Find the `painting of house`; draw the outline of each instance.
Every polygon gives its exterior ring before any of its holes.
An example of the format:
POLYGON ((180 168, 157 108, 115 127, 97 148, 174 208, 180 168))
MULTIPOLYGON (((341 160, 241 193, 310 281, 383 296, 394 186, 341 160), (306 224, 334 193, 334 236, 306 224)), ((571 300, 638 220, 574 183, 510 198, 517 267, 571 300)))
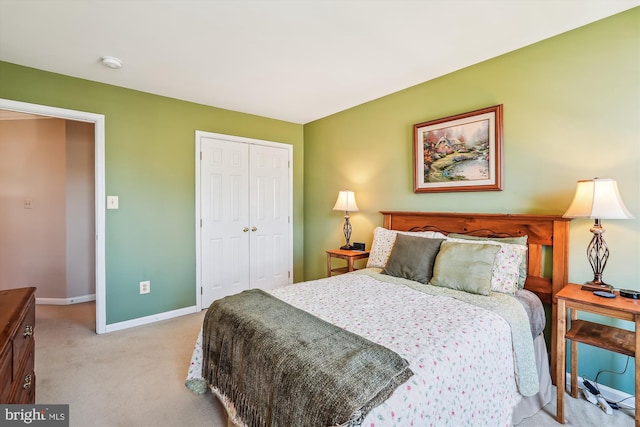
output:
POLYGON ((450 154, 454 152, 458 151, 464 148, 465 144, 458 139, 454 137, 448 137, 445 135, 440 138, 434 147, 436 152, 442 154, 450 154))

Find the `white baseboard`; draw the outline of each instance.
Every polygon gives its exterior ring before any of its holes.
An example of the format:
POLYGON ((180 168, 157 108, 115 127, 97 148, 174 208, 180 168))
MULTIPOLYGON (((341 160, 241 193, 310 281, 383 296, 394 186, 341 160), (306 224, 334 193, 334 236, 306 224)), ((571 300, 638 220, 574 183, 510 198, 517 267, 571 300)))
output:
POLYGON ((49 305, 67 305, 87 302, 96 300, 95 294, 90 294, 92 295, 87 295, 75 297, 67 298, 36 298, 36 304, 49 305))
POLYGON ((176 310, 160 313, 144 317, 116 323, 112 324, 107 324, 105 332, 112 332, 120 330, 144 325, 185 315, 196 313, 197 311, 196 305, 176 310))
MULTIPOLYGON (((597 385, 598 389, 605 399, 616 402, 626 399, 628 399, 621 403, 626 407, 633 408, 635 411, 635 398, 631 395, 616 389, 607 386, 599 383, 597 385)), ((566 377, 566 389, 570 391, 570 386, 571 374, 567 372, 566 377)), ((579 376, 578 379, 578 388, 584 388, 583 382, 583 378, 579 376)), ((578 397, 582 398, 581 393, 578 397)), ((589 380, 590 381, 593 385, 593 381, 589 380)))

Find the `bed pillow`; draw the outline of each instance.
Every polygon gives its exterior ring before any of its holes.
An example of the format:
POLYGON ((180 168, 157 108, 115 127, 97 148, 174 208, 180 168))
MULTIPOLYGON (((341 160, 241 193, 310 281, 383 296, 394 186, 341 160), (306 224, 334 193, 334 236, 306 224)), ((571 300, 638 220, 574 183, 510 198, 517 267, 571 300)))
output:
POLYGON ((441 233, 432 231, 414 232, 409 232, 386 229, 382 227, 375 227, 373 235, 373 240, 369 256, 366 267, 371 268, 375 267, 380 268, 384 268, 392 250, 397 234, 407 235, 428 238, 440 238, 444 239, 446 236, 441 233))
POLYGON ((481 295, 489 295, 491 288, 492 271, 497 253, 500 249, 499 245, 465 242, 466 243, 451 242, 447 240, 442 243, 434 264, 433 276, 429 284, 481 295))
POLYGON ((399 234, 395 237, 395 242, 387 262, 382 272, 384 274, 416 281, 422 283, 427 284, 432 277, 435 258, 444 239, 435 239, 399 234))
MULTIPOLYGON (((473 240, 477 241, 488 240, 500 242, 505 243, 517 244, 522 245, 527 249, 528 236, 526 235, 519 237, 513 237, 495 238, 471 236, 462 234, 450 233, 447 237, 454 238, 458 238, 468 240, 473 240)), ((525 255, 522 261, 519 266, 518 289, 523 289, 526 281, 527 273, 527 264, 528 260, 525 252, 525 255)))
POLYGON ((495 292, 507 293, 513 296, 518 288, 519 274, 520 267, 526 257, 526 246, 518 244, 504 243, 500 241, 492 240, 473 240, 452 238, 448 237, 446 241, 467 244, 485 244, 497 246, 499 247, 492 270, 491 290, 495 292))

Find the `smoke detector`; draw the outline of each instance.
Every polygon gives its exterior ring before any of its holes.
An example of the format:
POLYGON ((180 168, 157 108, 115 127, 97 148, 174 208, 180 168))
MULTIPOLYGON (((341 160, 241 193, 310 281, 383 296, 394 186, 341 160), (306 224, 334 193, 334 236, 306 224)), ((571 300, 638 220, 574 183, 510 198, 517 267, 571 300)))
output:
POLYGON ((103 56, 101 59, 102 64, 107 67, 113 69, 120 69, 122 66, 122 61, 119 59, 114 57, 108 56, 103 56))

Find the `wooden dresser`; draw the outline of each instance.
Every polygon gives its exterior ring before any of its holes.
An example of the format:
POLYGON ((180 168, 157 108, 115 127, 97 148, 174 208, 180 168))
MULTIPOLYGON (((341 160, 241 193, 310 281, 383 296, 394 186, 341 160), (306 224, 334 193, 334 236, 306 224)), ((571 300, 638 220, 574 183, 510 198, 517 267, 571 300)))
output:
POLYGON ((35 343, 34 339, 35 317, 35 287, 15 289, 0 290, 0 403, 17 404, 35 404, 35 380, 34 363, 35 343))

